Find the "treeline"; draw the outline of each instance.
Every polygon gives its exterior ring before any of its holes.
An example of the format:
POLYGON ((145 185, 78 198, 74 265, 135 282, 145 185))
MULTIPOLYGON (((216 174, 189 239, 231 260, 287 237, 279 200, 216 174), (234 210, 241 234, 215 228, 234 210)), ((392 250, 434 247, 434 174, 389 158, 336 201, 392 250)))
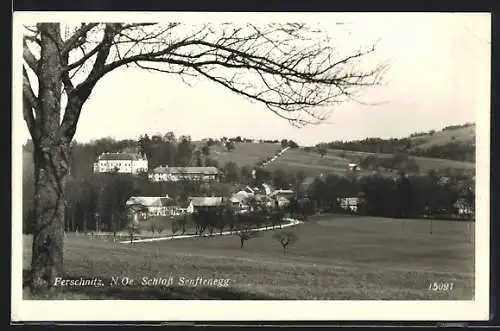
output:
POLYGON ((400 138, 402 139, 394 138, 389 139, 373 138, 367 138, 362 140, 346 141, 336 141, 315 145, 319 148, 323 147, 324 148, 346 150, 361 152, 395 154, 393 153, 401 152, 407 150, 411 147, 411 139, 407 138, 400 138))
POLYGON ((458 125, 453 125, 447 126, 442 129, 442 131, 449 131, 458 129, 462 128, 475 126, 475 123, 469 122, 464 124, 458 125))
POLYGON ((476 151, 475 144, 466 144, 458 142, 453 142, 442 145, 437 145, 431 146, 426 149, 416 148, 411 152, 412 155, 426 157, 441 158, 459 161, 475 162, 476 155, 476 151))
POLYGON ((470 178, 457 176, 448 178, 444 180, 431 171, 427 176, 409 176, 402 173, 396 179, 379 175, 366 176, 361 178, 347 178, 334 175, 330 175, 325 178, 316 178, 308 188, 308 195, 312 202, 316 211, 327 212, 345 212, 345 207, 340 206, 342 198, 354 197, 359 198, 360 203, 357 207, 357 213, 373 216, 386 217, 407 217, 416 218, 424 216, 449 218, 456 217, 458 213, 456 202, 461 200, 474 211, 475 197, 474 183, 470 178))
POLYGON ((418 173, 420 170, 420 168, 415 160, 407 155, 402 153, 397 153, 389 157, 379 157, 374 155, 370 155, 361 159, 359 164, 362 169, 369 170, 377 170, 381 168, 392 170, 402 171, 406 173, 418 173))

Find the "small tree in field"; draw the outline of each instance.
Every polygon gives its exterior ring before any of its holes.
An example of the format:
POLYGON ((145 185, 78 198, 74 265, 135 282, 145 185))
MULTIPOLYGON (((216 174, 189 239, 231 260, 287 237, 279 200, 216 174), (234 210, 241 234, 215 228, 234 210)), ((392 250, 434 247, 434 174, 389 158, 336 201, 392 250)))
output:
POLYGON ((279 225, 281 228, 281 225, 285 216, 284 210, 278 209, 272 213, 270 217, 272 225, 273 230, 274 230, 276 225, 279 225))
POLYGON ((138 223, 131 221, 127 227, 127 232, 129 236, 130 242, 132 245, 135 236, 136 234, 140 234, 141 233, 138 223))
POLYGON ((248 228, 244 228, 246 229, 239 230, 237 234, 239 236, 240 240, 240 248, 243 248, 244 246, 245 241, 258 237, 259 233, 248 228))
POLYGON ((162 233, 164 230, 164 226, 160 224, 157 224, 156 227, 156 231, 158 235, 162 233))
POLYGON ((253 216, 251 215, 239 215, 238 220, 239 225, 239 229, 236 234, 237 234, 240 239, 240 248, 243 248, 244 246, 245 241, 249 240, 258 236, 260 234, 257 232, 252 230, 252 220, 253 216))
POLYGON ((181 226, 179 220, 175 219, 174 219, 171 224, 171 226, 172 238, 180 229, 181 231, 181 226))
POLYGON ((289 245, 293 244, 298 241, 298 236, 295 232, 291 231, 284 231, 280 232, 276 232, 273 236, 273 238, 279 242, 282 246, 284 251, 284 255, 286 255, 286 250, 289 245))
POLYGON ((185 214, 178 216, 173 222, 177 223, 180 229, 182 234, 185 234, 186 230, 186 227, 189 221, 189 216, 188 214, 185 214))
POLYGON ((152 221, 149 227, 150 232, 151 232, 153 237, 154 237, 157 231, 157 227, 155 223, 153 222, 152 221))

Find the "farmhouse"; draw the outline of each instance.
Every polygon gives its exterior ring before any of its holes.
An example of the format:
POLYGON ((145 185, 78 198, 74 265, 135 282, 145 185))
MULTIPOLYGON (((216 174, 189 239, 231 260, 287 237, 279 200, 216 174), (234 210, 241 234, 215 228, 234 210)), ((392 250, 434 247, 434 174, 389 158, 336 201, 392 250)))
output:
POLYGON ((283 196, 277 196, 276 200, 275 204, 276 203, 279 208, 283 208, 289 205, 290 203, 290 201, 287 197, 283 196))
POLYGON ((339 206, 343 209, 347 211, 356 212, 358 211, 358 208, 362 201, 362 197, 345 197, 341 198, 338 198, 339 206))
POLYGON ((354 171, 359 171, 360 169, 360 168, 359 164, 355 163, 350 163, 348 164, 349 170, 354 171))
POLYGON ((132 196, 126 201, 126 205, 129 207, 136 205, 143 206, 147 211, 147 216, 166 216, 179 215, 181 212, 181 207, 177 206, 174 200, 168 196, 164 197, 154 197, 136 196, 132 196))
POLYGON ((218 181, 220 178, 220 172, 217 168, 213 167, 175 167, 161 166, 154 169, 148 176, 149 180, 155 182, 174 182, 182 180, 187 180, 218 181))
POLYGON ((472 206, 464 199, 458 199, 454 204, 455 209, 456 207, 456 211, 458 215, 459 216, 465 216, 469 217, 473 215, 474 213, 472 206))
POLYGON ((100 155, 97 160, 93 165, 94 173, 105 173, 114 172, 130 174, 137 174, 148 171, 148 161, 146 157, 138 154, 130 153, 107 153, 107 152, 100 155))
POLYGON ((188 200, 188 207, 186 208, 186 212, 190 214, 191 214, 202 208, 217 208, 222 206, 224 202, 222 197, 189 197, 188 200))
POLYGON ((269 196, 274 197, 281 197, 290 198, 295 196, 296 195, 294 191, 293 190, 289 190, 279 189, 278 190, 274 190, 269 196))

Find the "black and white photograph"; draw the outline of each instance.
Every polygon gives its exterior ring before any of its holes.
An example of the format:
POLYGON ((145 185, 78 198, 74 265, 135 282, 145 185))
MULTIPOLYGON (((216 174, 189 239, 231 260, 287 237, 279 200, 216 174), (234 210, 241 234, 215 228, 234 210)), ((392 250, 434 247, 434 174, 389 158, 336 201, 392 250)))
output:
POLYGON ((340 13, 122 12, 14 12, 13 17, 12 226, 12 321, 161 320, 486 320, 489 316, 490 182, 490 109, 491 17, 489 13, 340 13))

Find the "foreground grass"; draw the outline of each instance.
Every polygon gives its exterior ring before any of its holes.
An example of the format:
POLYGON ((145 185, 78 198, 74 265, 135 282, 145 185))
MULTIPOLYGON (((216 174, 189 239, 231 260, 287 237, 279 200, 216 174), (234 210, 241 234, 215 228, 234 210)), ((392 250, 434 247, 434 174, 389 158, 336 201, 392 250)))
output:
MULTIPOLYGON (((150 287, 137 285, 124 287, 106 286, 97 288, 91 287, 57 288, 45 298, 84 299, 274 299, 381 300, 436 299, 474 299, 474 247, 466 232, 467 224, 459 222, 434 221, 433 234, 428 233, 427 221, 406 220, 404 226, 400 220, 342 216, 314 217, 312 222, 293 228, 301 239, 284 255, 280 245, 272 239, 272 231, 246 242, 243 249, 239 249, 239 239, 235 236, 229 236, 148 243, 122 244, 85 238, 68 237, 65 247, 65 269, 71 278, 101 278, 107 285, 112 277, 127 277, 139 283, 143 277, 173 277, 177 283, 179 277, 194 278, 198 276, 205 278, 229 279, 229 287, 188 287, 184 286, 150 287), (435 292, 428 290, 430 282, 454 282, 453 291, 435 292)), ((30 237, 25 237, 24 267, 30 264, 30 237)), ((33 298, 26 291, 25 299, 33 298)))

